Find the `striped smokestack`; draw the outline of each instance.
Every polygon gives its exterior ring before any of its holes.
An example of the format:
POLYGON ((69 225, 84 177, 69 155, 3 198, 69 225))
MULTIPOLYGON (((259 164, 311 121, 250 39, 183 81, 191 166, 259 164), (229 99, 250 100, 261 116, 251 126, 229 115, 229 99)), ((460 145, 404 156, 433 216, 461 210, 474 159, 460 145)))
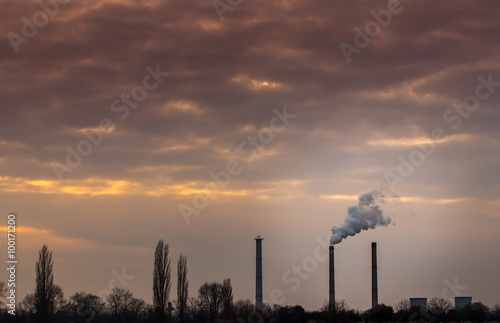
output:
POLYGON ((335 287, 334 268, 334 248, 333 246, 329 246, 329 306, 332 311, 335 307, 335 287))
POLYGON ((262 242, 263 238, 259 235, 255 238, 256 242, 256 297, 255 304, 256 310, 260 312, 262 311, 263 303, 262 279, 262 242))
POLYGON ((376 242, 372 242, 372 294, 372 308, 376 307, 378 304, 378 293, 377 272, 377 246, 376 242))

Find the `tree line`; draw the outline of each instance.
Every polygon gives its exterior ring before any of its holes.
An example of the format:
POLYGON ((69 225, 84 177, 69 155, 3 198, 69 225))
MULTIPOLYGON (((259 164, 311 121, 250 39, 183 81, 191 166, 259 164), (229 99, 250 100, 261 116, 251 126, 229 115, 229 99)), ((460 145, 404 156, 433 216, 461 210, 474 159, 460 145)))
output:
POLYGON ((426 306, 412 306, 409 299, 401 299, 394 307, 383 304, 378 305, 365 311, 354 310, 349 307, 345 300, 336 300, 334 305, 330 306, 326 300, 320 310, 316 312, 309 313, 308 319, 312 318, 318 322, 437 322, 482 322, 491 321, 496 322, 500 321, 500 304, 491 309, 479 301, 467 305, 459 309, 455 309, 451 302, 445 298, 436 297, 429 300, 426 306))
POLYGON ((114 287, 104 299, 96 295, 82 291, 71 295, 66 301, 62 288, 54 282, 54 263, 51 252, 45 244, 41 247, 35 267, 36 278, 34 291, 26 296, 17 304, 13 315, 9 313, 1 299, 7 296, 6 284, 0 281, 0 322, 28 322, 39 323, 62 322, 83 322, 87 323, 108 322, 126 323, 131 322, 155 322, 159 323, 174 322, 186 323, 195 322, 213 322, 220 319, 231 319, 235 315, 231 283, 230 279, 226 279, 222 282, 204 283, 199 289, 197 298, 189 297, 188 292, 189 282, 187 278, 187 256, 180 255, 177 265, 177 299, 170 303, 171 275, 171 261, 169 257, 169 246, 163 240, 159 240, 156 247, 154 257, 153 284, 153 305, 148 304, 143 300, 134 297, 133 293, 125 288, 114 287))
POLYGON ((181 254, 177 263, 177 299, 170 302, 171 276, 171 261, 169 257, 169 246, 163 240, 159 240, 155 250, 153 276, 153 305, 147 304, 144 300, 135 298, 132 292, 124 288, 116 287, 103 299, 97 295, 80 291, 65 299, 63 289, 54 282, 54 263, 51 252, 45 244, 41 247, 35 267, 35 287, 33 293, 28 294, 16 306, 16 315, 9 314, 1 299, 6 297, 7 288, 5 283, 0 281, 0 322, 56 323, 60 322, 73 323, 81 322, 90 323, 108 322, 125 323, 133 322, 144 323, 164 323, 177 322, 181 323, 228 322, 244 323, 249 322, 295 322, 299 323, 314 322, 392 322, 415 321, 437 322, 458 321, 483 321, 487 320, 500 321, 500 305, 491 309, 479 302, 473 303, 458 311, 454 309, 450 301, 443 298, 432 298, 426 308, 412 307, 408 299, 402 300, 394 307, 381 304, 364 312, 351 309, 344 300, 337 300, 332 307, 326 301, 318 311, 307 312, 300 306, 287 306, 264 304, 262 311, 256 312, 254 305, 249 299, 234 302, 230 278, 220 282, 205 283, 199 287, 197 297, 189 297, 188 292, 189 282, 187 278, 187 257, 181 254))

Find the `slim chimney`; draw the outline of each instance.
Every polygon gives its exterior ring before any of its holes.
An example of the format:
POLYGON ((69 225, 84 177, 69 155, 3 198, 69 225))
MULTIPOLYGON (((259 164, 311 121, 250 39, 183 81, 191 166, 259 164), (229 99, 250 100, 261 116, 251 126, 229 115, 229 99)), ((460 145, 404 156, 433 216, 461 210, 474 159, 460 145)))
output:
POLYGON ((335 288, 334 267, 334 246, 329 246, 329 306, 331 310, 335 310, 335 288))
POLYGON ((256 242, 256 296, 255 307, 256 305, 256 310, 260 312, 262 311, 263 303, 262 280, 262 242, 263 238, 259 235, 255 238, 256 242))
POLYGON ((372 308, 376 307, 378 304, 378 294, 377 273, 377 246, 376 242, 372 242, 372 294, 372 308))

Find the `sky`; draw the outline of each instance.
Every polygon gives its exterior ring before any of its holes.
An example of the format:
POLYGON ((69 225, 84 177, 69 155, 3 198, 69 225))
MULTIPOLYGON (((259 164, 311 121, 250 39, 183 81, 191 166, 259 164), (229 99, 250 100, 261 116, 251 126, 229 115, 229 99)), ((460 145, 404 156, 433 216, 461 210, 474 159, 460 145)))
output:
MULTIPOLYGON (((153 249, 160 238, 169 244, 172 263, 171 301, 176 299, 176 265, 180 254, 187 255, 189 295, 195 297, 201 284, 231 278, 235 299, 255 299, 255 236, 263 236, 264 301, 316 310, 328 297, 328 262, 325 257, 332 225, 341 225, 360 195, 377 189, 385 198, 376 202, 392 223, 351 236, 335 246, 336 297, 361 310, 371 307, 371 241, 378 244, 379 301, 392 306, 402 298, 471 296, 489 306, 500 303, 499 261, 500 151, 500 47, 498 43, 500 4, 493 1, 297 1, 87 0, 43 1, 45 8, 32 0, 0 1, 0 165, 1 263, 7 260, 7 214, 16 213, 17 299, 33 291, 37 253, 45 243, 53 253, 55 282, 63 288, 66 298, 80 290, 106 297, 111 287, 123 287, 152 304, 153 249)), ((3 270, 0 280, 7 281, 7 270, 3 270)))

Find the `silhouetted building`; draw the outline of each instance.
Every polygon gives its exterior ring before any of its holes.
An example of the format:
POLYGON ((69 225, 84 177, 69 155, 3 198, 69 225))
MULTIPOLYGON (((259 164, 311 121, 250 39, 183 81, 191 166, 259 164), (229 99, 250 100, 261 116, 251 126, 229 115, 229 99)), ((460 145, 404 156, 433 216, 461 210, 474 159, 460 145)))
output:
POLYGON ((419 307, 425 310, 427 305, 427 298, 410 298, 410 301, 411 307, 419 307))
POLYGON ((460 311, 466 307, 467 306, 471 305, 472 301, 472 297, 455 297, 455 309, 456 311, 460 311))

